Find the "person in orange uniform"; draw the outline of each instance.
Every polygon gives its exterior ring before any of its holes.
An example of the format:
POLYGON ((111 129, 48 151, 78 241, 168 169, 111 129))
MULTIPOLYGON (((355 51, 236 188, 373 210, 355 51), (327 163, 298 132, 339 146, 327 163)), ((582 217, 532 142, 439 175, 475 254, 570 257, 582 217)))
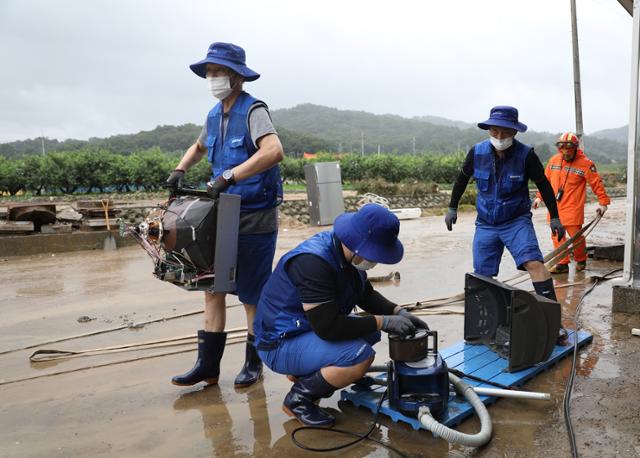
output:
MULTIPOLYGON (((586 200, 586 183, 588 182, 599 202, 597 213, 603 216, 610 202, 602 180, 599 175, 593 161, 589 159, 579 147, 579 139, 573 132, 566 132, 560 136, 556 144, 558 153, 551 158, 546 166, 545 173, 554 190, 557 202, 559 217, 568 234, 572 236, 580 230, 584 222, 584 207, 586 200)), ((586 243, 584 237, 580 237, 574 244, 573 256, 577 264, 576 271, 585 270, 587 257, 586 250, 586 243)), ((561 260, 550 270, 550 273, 563 273, 568 272, 569 254, 561 260)), ((542 199, 539 192, 533 203, 533 208, 537 209, 542 199)), ((563 243, 552 235, 555 249, 563 243)))

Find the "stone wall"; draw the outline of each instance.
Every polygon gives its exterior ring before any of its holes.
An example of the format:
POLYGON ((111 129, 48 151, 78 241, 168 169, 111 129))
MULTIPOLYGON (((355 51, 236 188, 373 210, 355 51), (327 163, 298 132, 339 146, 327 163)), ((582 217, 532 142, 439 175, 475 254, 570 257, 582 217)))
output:
MULTIPOLYGON (((400 196, 394 196, 388 198, 390 208, 419 208, 423 209, 444 207, 448 204, 450 196, 448 193, 433 193, 422 197, 400 196)), ((285 200, 280 207, 280 212, 285 215, 292 217, 305 224, 309 224, 310 218, 308 208, 307 200, 285 200)), ((361 197, 344 197, 345 211, 353 211, 357 210, 357 203, 361 197)))
MULTIPOLYGON (((390 208, 419 208, 423 209, 444 208, 448 205, 450 197, 450 192, 440 192, 427 195, 423 197, 399 196, 388 197, 389 204, 390 208)), ((306 199, 299 199, 297 200, 285 200, 279 208, 281 214, 291 217, 304 224, 309 224, 310 218, 306 199)), ((120 217, 129 224, 138 223, 142 221, 152 209, 147 207, 139 208, 133 206, 122 210, 120 217)), ((357 203, 361 197, 344 197, 345 211, 353 211, 357 210, 357 203)), ((624 187, 606 189, 610 197, 622 197, 626 195, 626 188, 624 187)), ((597 200, 588 187, 587 200, 591 202, 597 200)), ((531 199, 535 198, 535 189, 531 193, 531 199)))

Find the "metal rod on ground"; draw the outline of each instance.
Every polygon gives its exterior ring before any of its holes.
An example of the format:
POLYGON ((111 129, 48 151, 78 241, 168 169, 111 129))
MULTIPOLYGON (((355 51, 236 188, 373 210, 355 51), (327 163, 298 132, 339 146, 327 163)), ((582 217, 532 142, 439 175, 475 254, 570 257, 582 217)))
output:
POLYGON ((474 392, 479 395, 524 399, 539 400, 550 400, 551 398, 550 393, 532 392, 527 391, 507 390, 493 388, 481 387, 472 387, 474 392))

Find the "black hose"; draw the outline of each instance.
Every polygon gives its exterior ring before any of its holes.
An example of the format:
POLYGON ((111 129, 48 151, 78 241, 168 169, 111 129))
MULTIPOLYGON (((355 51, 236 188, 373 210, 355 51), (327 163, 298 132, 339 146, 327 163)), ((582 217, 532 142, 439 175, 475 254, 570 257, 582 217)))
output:
POLYGON ((383 372, 387 372, 387 366, 386 364, 384 365, 371 365, 367 371, 367 373, 374 373, 383 372))
POLYGON ((575 434, 570 415, 570 406, 572 390, 575 379, 578 349, 578 319, 584 300, 595 288, 598 284, 612 278, 607 278, 612 274, 617 272, 623 269, 618 268, 610 271, 601 277, 595 278, 592 286, 586 291, 582 295, 576 307, 576 311, 573 319, 575 329, 573 347, 573 351, 572 364, 568 381, 565 390, 563 401, 563 410, 565 423, 569 437, 572 455, 573 458, 579 458, 575 434))
POLYGON ((377 421, 382 403, 387 394, 387 390, 385 390, 378 403, 374 415, 372 423, 369 429, 365 434, 361 434, 346 430, 334 428, 328 429, 323 427, 311 426, 305 426, 299 427, 292 431, 291 435, 291 439, 295 445, 304 450, 316 452, 330 452, 340 450, 351 446, 365 439, 376 443, 392 451, 401 457, 406 458, 409 457, 392 446, 369 436, 377 425, 377 421), (296 439, 295 436, 298 432, 304 430, 319 430, 324 432, 328 432, 341 434, 356 437, 353 441, 341 445, 325 448, 318 448, 307 446, 296 439))

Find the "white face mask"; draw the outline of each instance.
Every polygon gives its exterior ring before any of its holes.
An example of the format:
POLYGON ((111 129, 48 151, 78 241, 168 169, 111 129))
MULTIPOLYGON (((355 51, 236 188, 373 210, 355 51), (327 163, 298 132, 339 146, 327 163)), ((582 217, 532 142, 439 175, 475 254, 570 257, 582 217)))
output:
POLYGON ((501 139, 498 139, 494 137, 490 136, 490 141, 494 148, 499 151, 503 151, 509 148, 513 143, 514 137, 509 137, 501 139))
POLYGON ((366 271, 371 269, 375 267, 378 263, 377 262, 369 261, 364 259, 363 258, 359 264, 353 264, 353 259, 351 263, 358 270, 362 271, 366 271))
POLYGON ((213 96, 221 101, 228 97, 232 91, 229 78, 228 76, 223 76, 219 77, 207 77, 208 82, 210 91, 213 96))

